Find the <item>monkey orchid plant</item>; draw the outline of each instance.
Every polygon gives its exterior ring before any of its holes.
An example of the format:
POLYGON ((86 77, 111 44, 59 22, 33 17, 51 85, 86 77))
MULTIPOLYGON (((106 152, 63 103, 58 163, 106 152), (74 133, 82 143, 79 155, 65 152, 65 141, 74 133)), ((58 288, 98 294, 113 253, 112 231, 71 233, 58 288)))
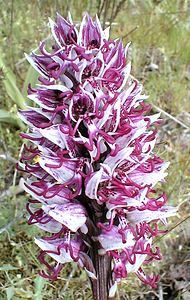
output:
POLYGON ((124 48, 122 41, 109 39, 109 29, 103 30, 98 17, 93 21, 89 15, 85 15, 78 31, 70 16, 67 20, 58 14, 56 22, 49 20, 52 36, 52 50, 48 50, 43 41, 39 47, 39 53, 32 53, 26 56, 29 62, 39 73, 39 83, 36 88, 28 87, 28 98, 34 102, 33 106, 21 111, 19 116, 29 127, 28 133, 22 133, 21 137, 27 140, 18 167, 28 175, 23 180, 23 188, 30 196, 27 206, 29 224, 34 224, 46 232, 45 236, 35 238, 35 242, 40 249, 39 261, 46 266, 41 275, 52 280, 56 279, 64 265, 69 262, 75 262, 85 270, 90 279, 94 300, 114 299, 118 283, 130 273, 134 272, 142 282, 155 288, 159 276, 144 274, 143 266, 161 258, 160 249, 153 246, 153 238, 164 233, 157 225, 160 221, 167 226, 166 218, 175 214, 175 208, 166 205, 166 195, 155 190, 156 183, 164 181, 168 164, 152 152, 156 139, 155 125, 160 122, 160 114, 150 114, 151 107, 144 102, 147 98, 142 92, 142 85, 130 74, 131 65, 127 58, 129 44, 124 48))

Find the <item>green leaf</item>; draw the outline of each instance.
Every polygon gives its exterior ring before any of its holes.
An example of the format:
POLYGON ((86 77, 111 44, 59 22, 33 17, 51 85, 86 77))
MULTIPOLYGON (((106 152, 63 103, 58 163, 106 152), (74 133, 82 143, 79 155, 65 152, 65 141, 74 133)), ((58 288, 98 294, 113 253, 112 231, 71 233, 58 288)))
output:
POLYGON ((6 288, 6 290, 7 300, 9 300, 13 299, 14 294, 15 290, 13 286, 6 288))
POLYGON ((9 264, 5 264, 5 265, 0 266, 0 271, 8 271, 17 270, 18 268, 13 266, 9 264))
POLYGON ((25 103, 25 99, 17 86, 16 81, 15 75, 14 74, 5 64, 2 57, 2 55, 0 52, 0 67, 3 71, 4 77, 3 82, 7 93, 14 103, 20 108, 24 109, 26 105, 25 103))
POLYGON ((19 127, 23 129, 25 128, 25 126, 15 113, 12 113, 2 109, 0 109, 0 123, 3 122, 1 123, 6 123, 11 124, 17 127, 19 127))
POLYGON ((43 277, 39 276, 35 279, 35 291, 36 291, 33 299, 36 300, 43 300, 43 293, 42 293, 44 286, 46 282, 46 281, 43 277))
POLYGON ((30 105, 30 101, 31 100, 27 99, 27 94, 28 86, 30 83, 33 88, 36 84, 38 80, 38 76, 39 76, 38 72, 30 65, 28 69, 28 71, 26 75, 26 79, 25 79, 23 87, 22 92, 23 95, 26 100, 27 105, 30 105))

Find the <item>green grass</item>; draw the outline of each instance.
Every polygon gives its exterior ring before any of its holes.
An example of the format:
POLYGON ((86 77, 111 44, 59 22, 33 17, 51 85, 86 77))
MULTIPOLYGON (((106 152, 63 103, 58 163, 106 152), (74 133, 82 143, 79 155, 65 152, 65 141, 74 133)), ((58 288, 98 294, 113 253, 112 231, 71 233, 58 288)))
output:
MULTIPOLYGON (((190 169, 190 131, 176 122, 181 121, 190 128, 190 115, 186 115, 189 110, 190 66, 189 62, 190 54, 190 48, 188 44, 190 31, 190 4, 188 0, 139 1, 126 1, 125 7, 121 10, 116 19, 117 25, 112 27, 112 37, 122 36, 125 43, 132 40, 132 69, 133 75, 143 82, 146 94, 150 95, 149 102, 162 109, 177 120, 174 120, 163 114, 165 124, 159 128, 159 142, 156 149, 163 158, 170 161, 169 174, 166 182, 162 188, 166 190, 170 204, 177 205, 182 202, 179 212, 179 218, 173 218, 170 222, 171 228, 189 215, 188 201, 190 193, 189 179, 190 169), (148 71, 151 62, 158 66, 158 70, 148 71)), ((26 197, 20 194, 16 196, 14 192, 0 201, 0 262, 0 299, 33 299, 37 300, 72 299, 91 299, 90 286, 84 273, 75 269, 73 264, 66 266, 58 281, 54 283, 45 281, 38 276, 40 266, 37 260, 37 249, 33 242, 33 237, 40 234, 37 229, 26 224, 25 209, 26 197), (67 279, 73 270, 73 276, 67 285, 67 279)), ((28 64, 24 59, 24 52, 28 53, 38 46, 39 41, 47 37, 49 33, 49 29, 47 25, 48 15, 54 19, 56 10, 65 15, 69 7, 75 21, 80 21, 83 11, 89 11, 94 15, 96 11, 97 1, 54 1, 46 0, 32 1, 11 0, 1 1, 0 24, 1 58, 14 75, 15 85, 26 96, 26 78, 33 80, 35 75, 28 72, 28 64)), ((152 266, 152 271, 157 270, 161 273, 161 283, 165 291, 167 284, 174 284, 168 273, 171 263, 176 261, 170 246, 174 244, 182 244, 187 254, 190 243, 188 239, 183 241, 178 238, 184 235, 175 228, 171 233, 167 235, 158 242, 164 253, 163 265, 159 263, 152 266)), ((4 123, 0 123, 0 154, 7 152, 17 160, 22 141, 19 139, 20 125, 13 118, 4 123)), ((159 295, 155 295, 147 287, 143 287, 132 275, 129 279, 120 286, 120 293, 121 299, 148 299, 148 295, 154 299, 159 299, 159 295)), ((0 159, 0 187, 1 193, 19 183, 19 175, 15 173, 15 167, 13 161, 0 159)), ((18 107, 7 91, 4 81, 6 77, 5 70, 1 68, 0 77, 0 97, 1 109, 6 110, 15 116, 18 107)), ((175 295, 175 299, 183 299, 180 292, 175 295)))

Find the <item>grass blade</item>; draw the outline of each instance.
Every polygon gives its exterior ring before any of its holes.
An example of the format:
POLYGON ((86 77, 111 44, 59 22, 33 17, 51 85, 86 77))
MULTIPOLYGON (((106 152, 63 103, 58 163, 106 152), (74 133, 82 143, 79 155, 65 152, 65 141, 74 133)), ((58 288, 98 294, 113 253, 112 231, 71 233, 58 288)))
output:
POLYGON ((43 289, 46 282, 46 281, 43 277, 39 276, 37 278, 36 276, 35 283, 35 289, 36 291, 34 296, 34 300, 42 300, 43 298, 43 289))
POLYGON ((19 127, 23 129, 25 128, 24 124, 22 123, 16 114, 12 113, 2 109, 0 109, 0 123, 6 123, 14 125, 15 127, 19 127))
POLYGON ((30 101, 31 100, 27 99, 27 92, 28 86, 30 83, 32 87, 35 87, 36 82, 37 84, 39 74, 38 73, 32 66, 29 66, 26 76, 26 79, 25 79, 23 87, 22 92, 23 95, 26 100, 27 105, 30 105, 30 101))
POLYGON ((9 96, 16 105, 20 108, 25 108, 25 99, 24 97, 17 86, 16 81, 15 75, 14 74, 5 64, 3 60, 1 52, 0 53, 0 67, 3 71, 4 77, 3 82, 5 86, 6 91, 9 96))
POLYGON ((15 291, 14 286, 9 286, 11 287, 6 288, 6 292, 7 300, 9 300, 13 299, 14 293, 15 295, 15 291))

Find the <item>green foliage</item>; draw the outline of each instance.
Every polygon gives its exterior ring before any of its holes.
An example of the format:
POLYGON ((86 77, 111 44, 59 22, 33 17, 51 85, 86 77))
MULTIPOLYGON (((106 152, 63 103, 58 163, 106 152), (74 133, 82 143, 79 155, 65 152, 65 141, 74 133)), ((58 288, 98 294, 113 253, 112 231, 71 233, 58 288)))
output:
POLYGON ((21 120, 18 117, 16 113, 9 112, 5 110, 1 109, 0 110, 0 124, 1 122, 5 123, 13 125, 11 126, 20 127, 22 129, 26 128, 25 127, 21 120))
POLYGON ((3 73, 3 83, 5 87, 5 89, 8 95, 11 99, 18 107, 22 109, 25 108, 25 101, 24 97, 17 86, 16 82, 16 78, 12 71, 6 66, 3 60, 2 54, 0 51, 0 67, 3 73))
POLYGON ((0 67, 1 71, 3 74, 3 79, 2 81, 6 92, 11 102, 12 101, 16 106, 16 111, 9 111, 2 109, 0 109, 0 123, 4 122, 5 123, 11 124, 14 126, 24 129, 25 127, 21 120, 18 118, 17 114, 17 110, 18 108, 22 109, 26 108, 26 105, 30 105, 31 103, 27 97, 27 93, 28 85, 34 86, 37 82, 38 77, 38 73, 30 66, 29 66, 23 85, 22 91, 21 92, 19 88, 16 81, 16 77, 14 73, 5 64, 2 57, 2 53, 0 51, 0 67))
POLYGON ((33 299, 36 300, 43 300, 43 289, 45 285, 45 281, 46 282, 44 278, 40 277, 37 277, 35 280, 35 294, 33 299))
POLYGON ((31 87, 35 87, 35 83, 36 84, 38 80, 38 76, 39 76, 36 70, 31 66, 29 66, 26 76, 25 80, 23 85, 22 92, 23 95, 26 100, 25 100, 28 106, 29 105, 31 104, 29 100, 28 98, 27 100, 27 96, 28 92, 27 94, 28 86, 30 83, 31 87))

